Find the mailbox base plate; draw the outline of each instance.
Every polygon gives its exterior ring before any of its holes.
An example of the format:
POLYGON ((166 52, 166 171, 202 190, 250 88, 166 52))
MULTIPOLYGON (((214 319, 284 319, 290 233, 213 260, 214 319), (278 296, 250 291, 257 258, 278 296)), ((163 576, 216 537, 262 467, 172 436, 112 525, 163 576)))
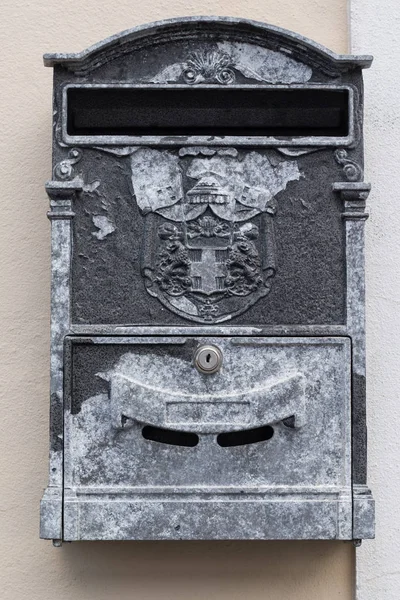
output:
POLYGON ((64 506, 64 541, 87 540, 186 540, 197 539, 201 540, 288 539, 335 539, 348 540, 352 539, 352 505, 351 496, 344 500, 335 497, 318 499, 308 496, 283 498, 277 495, 256 499, 251 495, 242 494, 238 500, 226 500, 219 498, 212 501, 187 500, 183 501, 157 501, 121 499, 117 501, 113 500, 87 499, 67 497, 64 506))

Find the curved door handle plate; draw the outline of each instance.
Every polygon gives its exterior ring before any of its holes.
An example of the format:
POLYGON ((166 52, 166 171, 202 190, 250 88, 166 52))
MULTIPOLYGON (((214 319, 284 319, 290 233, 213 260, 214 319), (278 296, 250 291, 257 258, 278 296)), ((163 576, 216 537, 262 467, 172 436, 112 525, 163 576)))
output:
POLYGON ((144 424, 177 430, 192 431, 198 433, 216 433, 241 430, 275 423, 289 417, 294 416, 294 425, 297 429, 305 424, 306 418, 305 377, 299 373, 295 373, 283 379, 266 381, 261 386, 237 393, 228 392, 209 395, 183 394, 167 389, 158 389, 120 374, 113 374, 110 378, 111 419, 114 427, 122 429, 129 419, 144 424))

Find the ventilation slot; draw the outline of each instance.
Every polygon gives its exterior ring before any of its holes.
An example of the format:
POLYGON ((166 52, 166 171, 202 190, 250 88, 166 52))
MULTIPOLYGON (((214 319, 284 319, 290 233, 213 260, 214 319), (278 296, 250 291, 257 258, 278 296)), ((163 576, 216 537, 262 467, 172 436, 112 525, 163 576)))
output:
POLYGON ((143 437, 147 440, 161 443, 171 445, 190 447, 193 447, 197 445, 199 441, 199 437, 193 433, 164 429, 151 426, 145 426, 142 430, 143 437))
POLYGON ((228 447, 246 445, 266 441, 272 438, 274 431, 270 425, 257 428, 226 433, 222 433, 217 436, 217 443, 222 447, 228 447))

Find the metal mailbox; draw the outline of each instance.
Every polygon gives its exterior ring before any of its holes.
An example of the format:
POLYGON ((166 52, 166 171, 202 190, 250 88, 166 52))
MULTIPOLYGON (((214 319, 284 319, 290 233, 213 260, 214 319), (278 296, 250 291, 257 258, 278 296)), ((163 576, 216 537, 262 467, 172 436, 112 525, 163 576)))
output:
POLYGON ((366 480, 364 265, 365 202, 371 186, 363 182, 362 69, 370 65, 372 57, 338 55, 294 33, 249 20, 205 17, 166 20, 123 32, 76 54, 45 54, 45 65, 54 67, 53 173, 45 188, 50 199, 52 254, 50 479, 41 504, 41 537, 57 541, 161 539, 327 539, 358 540, 374 536, 374 505, 366 480))

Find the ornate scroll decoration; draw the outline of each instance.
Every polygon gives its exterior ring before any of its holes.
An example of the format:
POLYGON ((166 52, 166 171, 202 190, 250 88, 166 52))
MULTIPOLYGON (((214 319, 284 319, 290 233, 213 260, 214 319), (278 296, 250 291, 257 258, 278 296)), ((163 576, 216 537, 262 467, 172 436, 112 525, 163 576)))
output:
POLYGON ((171 356, 138 355, 134 352, 128 352, 121 357, 115 365, 106 372, 97 373, 97 377, 109 383, 110 406, 108 414, 113 428, 121 430, 130 428, 134 422, 180 431, 184 420, 186 430, 204 434, 238 430, 238 422, 245 423, 245 429, 280 422, 289 423, 293 429, 299 429, 307 425, 307 398, 305 394, 305 376, 300 372, 287 373, 281 378, 269 378, 260 381, 256 388, 246 387, 247 377, 240 386, 240 376, 235 390, 228 388, 211 391, 206 381, 197 379, 195 386, 190 374, 191 369, 187 362, 171 356), (167 376, 171 372, 175 377, 167 376))
POLYGON ((208 157, 187 155, 183 158, 171 152, 147 148, 132 149, 131 161, 133 189, 136 201, 145 218, 145 229, 143 235, 142 271, 147 291, 172 311, 188 319, 205 323, 217 323, 242 313, 259 299, 269 293, 276 270, 273 220, 276 210, 275 195, 285 188, 288 182, 301 179, 296 160, 285 160, 272 151, 265 153, 250 152, 240 156, 214 154, 208 157))
MULTIPOLYGON (((68 153, 67 158, 65 158, 55 165, 54 170, 54 179, 60 179, 66 181, 74 180, 78 178, 83 179, 82 173, 76 173, 74 167, 77 163, 81 161, 83 154, 82 150, 73 147, 68 153)), ((96 190, 100 185, 100 180, 96 180, 90 183, 82 183, 82 191, 89 193, 94 193, 97 195, 100 193, 96 190)))
POLYGON ((230 84, 235 82, 235 74, 232 68, 232 62, 230 56, 224 52, 212 51, 207 50, 202 52, 198 51, 191 54, 188 58, 184 67, 183 74, 184 81, 189 84, 194 84, 200 81, 208 83, 230 84))
POLYGON ((355 182, 362 180, 363 176, 363 171, 361 167, 354 161, 348 158, 348 152, 344 149, 337 149, 334 153, 334 157, 337 163, 343 167, 343 171, 345 176, 348 181, 355 182))
POLYGON ((228 223, 211 216, 203 216, 196 221, 188 223, 187 228, 187 237, 190 239, 201 237, 210 238, 210 237, 229 238, 231 234, 231 228, 228 223))
POLYGON ((163 223, 158 229, 158 236, 163 242, 160 248, 156 268, 156 276, 155 281, 163 291, 172 296, 180 296, 187 292, 191 285, 189 252, 183 243, 183 232, 181 228, 171 223, 163 223))
POLYGON ((196 156, 201 155, 206 157, 210 157, 215 155, 237 157, 238 155, 238 151, 236 148, 228 147, 216 148, 204 146, 196 146, 190 147, 190 146, 179 149, 179 157, 192 156, 196 156))
POLYGON ((81 159, 83 155, 82 151, 76 148, 72 148, 68 153, 68 158, 64 159, 55 165, 54 170, 54 179, 69 180, 73 179, 74 175, 74 165, 78 163, 81 159))
POLYGON ((251 241, 259 238, 259 231, 257 226, 251 223, 246 223, 234 235, 234 240, 232 245, 229 250, 228 258, 226 265, 228 271, 225 282, 229 295, 246 296, 255 291, 263 284, 263 277, 260 257, 255 244, 251 241))
POLYGON ((145 79, 154 83, 168 83, 177 82, 191 85, 198 84, 214 84, 227 85, 235 83, 238 77, 260 82, 271 83, 299 83, 309 81, 312 76, 312 69, 307 65, 279 51, 244 42, 226 40, 215 43, 203 43, 197 50, 186 57, 182 57, 179 61, 162 66, 161 70, 145 79))
MULTIPOLYGON (((100 181, 96 180, 90 183, 84 183, 82 173, 76 173, 74 168, 76 164, 80 162, 83 156, 82 150, 73 147, 68 153, 67 157, 62 160, 55 165, 53 172, 55 180, 59 179, 66 182, 78 182, 80 186, 81 191, 91 194, 93 193, 99 196, 98 188, 100 185, 100 181)), ((92 218, 93 223, 98 230, 92 233, 92 235, 99 240, 103 240, 108 235, 115 231, 115 226, 109 216, 101 215, 94 215, 92 218)))

